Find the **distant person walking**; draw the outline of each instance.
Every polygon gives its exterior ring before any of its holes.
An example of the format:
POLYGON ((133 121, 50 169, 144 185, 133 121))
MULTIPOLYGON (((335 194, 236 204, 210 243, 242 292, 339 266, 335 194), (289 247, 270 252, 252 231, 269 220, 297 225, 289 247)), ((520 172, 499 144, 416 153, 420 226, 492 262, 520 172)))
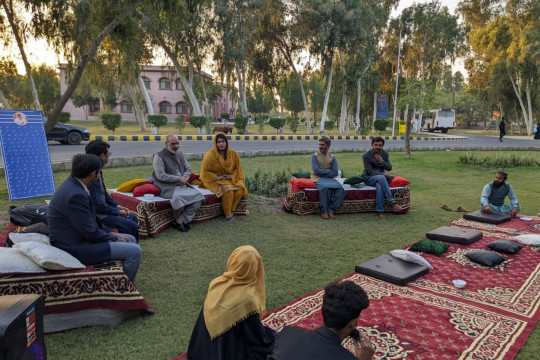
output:
POLYGON ((500 135, 499 136, 499 141, 502 142, 504 141, 502 140, 506 133, 506 127, 505 123, 504 116, 503 116, 499 124, 499 131, 500 135))
POLYGON ((536 140, 540 140, 540 123, 538 123, 536 127, 534 129, 534 139, 536 140))

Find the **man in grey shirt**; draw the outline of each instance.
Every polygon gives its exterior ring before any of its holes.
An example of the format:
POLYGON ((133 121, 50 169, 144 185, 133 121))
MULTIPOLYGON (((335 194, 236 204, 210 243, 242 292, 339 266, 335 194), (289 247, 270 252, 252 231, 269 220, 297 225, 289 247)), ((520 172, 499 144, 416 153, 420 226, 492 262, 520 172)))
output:
POLYGON ((165 143, 165 148, 153 156, 153 175, 154 183, 161 191, 160 196, 169 199, 172 207, 175 220, 172 225, 181 232, 187 232, 189 229, 189 225, 204 200, 204 195, 197 189, 191 186, 188 182, 191 173, 191 169, 183 154, 179 150, 179 141, 177 136, 173 134, 169 134, 165 143))
POLYGON ((386 198, 389 203, 392 210, 396 211, 400 210, 400 206, 395 202, 389 187, 389 183, 393 178, 394 176, 386 172, 392 170, 392 166, 390 162, 388 153, 383 149, 384 143, 384 139, 380 137, 374 137, 372 140, 372 149, 368 150, 363 156, 364 170, 363 175, 365 184, 367 185, 376 187, 376 206, 375 211, 380 219, 385 219, 384 210, 384 199, 386 198))

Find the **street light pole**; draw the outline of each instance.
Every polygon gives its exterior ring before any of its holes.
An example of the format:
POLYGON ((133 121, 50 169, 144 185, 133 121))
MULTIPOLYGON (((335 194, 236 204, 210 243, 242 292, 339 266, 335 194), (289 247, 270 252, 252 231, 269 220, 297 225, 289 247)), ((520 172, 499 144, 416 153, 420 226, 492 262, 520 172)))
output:
POLYGON ((398 48, 397 68, 396 79, 396 83, 394 101, 393 117, 392 132, 392 138, 394 135, 395 131, 396 113, 397 107, 398 85, 399 78, 400 62, 401 41, 402 33, 402 27, 400 23, 399 39, 398 48))

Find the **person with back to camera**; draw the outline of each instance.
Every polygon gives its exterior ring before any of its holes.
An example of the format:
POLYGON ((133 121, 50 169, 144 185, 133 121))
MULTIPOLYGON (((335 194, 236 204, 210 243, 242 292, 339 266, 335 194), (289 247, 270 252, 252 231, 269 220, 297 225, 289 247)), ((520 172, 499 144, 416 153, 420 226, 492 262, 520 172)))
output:
POLYGON ((384 210, 384 199, 385 197, 390 204, 390 206, 393 211, 400 211, 400 206, 395 202, 390 190, 389 183, 394 177, 394 176, 386 171, 392 171, 392 166, 389 158, 389 154, 383 148, 385 142, 382 137, 374 137, 371 144, 372 148, 364 153, 363 157, 364 171, 362 175, 366 180, 364 181, 366 185, 376 187, 376 204, 375 211, 380 219, 385 219, 384 210))
POLYGON ((505 120, 504 116, 503 116, 499 124, 499 141, 502 142, 503 142, 503 138, 506 134, 506 127, 505 120))
POLYGON ((109 229, 102 225, 96 216, 95 210, 88 189, 92 184, 98 181, 103 162, 98 156, 91 154, 78 154, 73 157, 71 175, 62 183, 53 196, 49 204, 48 221, 49 236, 51 244, 69 253, 87 266, 113 260, 121 260, 123 265, 123 270, 129 279, 134 282, 140 263, 142 255, 142 251, 135 238, 129 234, 113 233, 109 229))
POLYGON ((502 171, 497 171, 493 182, 484 186, 481 196, 481 211, 488 213, 502 213, 509 214, 514 218, 521 209, 516 195, 512 186, 506 182, 508 174, 502 171), (506 205, 504 202, 507 195, 512 203, 506 205))
POLYGON ((277 336, 273 353, 267 360, 371 360, 375 352, 370 339, 364 334, 360 334, 356 328, 358 319, 362 311, 369 306, 369 300, 367 295, 361 287, 352 281, 341 281, 337 280, 327 285, 324 292, 322 308, 323 326, 311 331, 287 325, 277 336), (353 338, 353 353, 342 346, 342 342, 349 336, 353 338))
POLYGON ((535 128, 534 126, 534 138, 535 140, 539 140, 540 138, 540 124, 539 122, 535 128))
POLYGON ((227 272, 211 281, 204 304, 192 333, 187 353, 187 360, 264 360, 272 351, 275 339, 275 332, 262 324, 260 319, 266 312, 264 269, 262 259, 255 248, 249 245, 239 247, 234 250, 227 261, 227 272))
POLYGON ((244 182, 244 178, 239 156, 235 151, 229 148, 227 138, 224 134, 219 134, 214 137, 214 146, 203 158, 200 177, 201 183, 199 187, 209 189, 219 198, 221 198, 223 211, 225 215, 225 220, 232 221, 236 219, 233 213, 241 199, 246 196, 248 192, 244 182))
MULTIPOLYGON (((107 191, 103 178, 103 174, 100 170, 99 179, 89 187, 90 195, 97 215, 102 223, 111 228, 115 228, 121 233, 126 233, 132 235, 138 240, 139 236, 138 229, 138 216, 130 212, 127 208, 120 205, 114 201, 107 191)), ((109 144, 101 140, 93 140, 86 145, 85 150, 86 154, 92 154, 101 158, 104 164, 107 164, 111 154, 109 144)))

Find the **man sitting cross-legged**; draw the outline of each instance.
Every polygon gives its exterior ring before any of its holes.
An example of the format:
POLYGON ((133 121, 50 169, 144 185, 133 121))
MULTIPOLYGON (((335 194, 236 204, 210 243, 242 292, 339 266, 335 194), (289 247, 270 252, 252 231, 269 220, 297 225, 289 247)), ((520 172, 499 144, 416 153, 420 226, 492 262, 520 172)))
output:
POLYGON ((161 191, 160 196, 169 199, 172 207, 175 220, 172 225, 181 232, 187 232, 189 229, 189 225, 204 200, 204 195, 198 190, 188 184, 188 180, 191 174, 191 169, 183 154, 179 149, 179 140, 176 135, 172 134, 167 136, 164 148, 153 156, 153 175, 154 183, 161 191))
POLYGON ((332 141, 329 138, 323 137, 319 140, 319 151, 312 155, 311 162, 312 169, 311 180, 316 183, 319 194, 319 204, 321 211, 321 217, 325 219, 331 218, 335 218, 335 214, 340 206, 345 196, 345 191, 341 183, 334 178, 338 175, 338 166, 336 157, 328 152, 332 141))
POLYGON ((493 182, 484 186, 481 196, 481 211, 488 213, 503 213, 510 214, 514 218, 521 209, 521 208, 513 188, 510 184, 506 183, 508 174, 502 171, 497 171, 493 182), (503 203, 507 195, 512 203, 508 204, 503 203))
POLYGON ((361 312, 369 306, 369 300, 367 295, 361 287, 352 281, 336 281, 326 286, 323 298, 322 310, 323 326, 311 331, 290 326, 286 326, 278 335, 274 346, 273 353, 267 360, 325 360, 329 359, 336 360, 371 360, 375 352, 370 339, 356 330, 357 322, 361 312), (353 343, 354 353, 350 352, 340 344, 349 336, 353 337, 353 343))
POLYGON ((389 187, 389 183, 393 178, 394 176, 385 172, 393 169, 389 158, 389 154, 383 149, 384 143, 384 139, 380 137, 374 137, 372 140, 372 148, 363 154, 364 171, 363 174, 365 184, 367 185, 376 187, 376 204, 375 211, 380 219, 385 219, 384 210, 384 199, 386 198, 394 212, 400 210, 399 205, 394 200, 389 187))
POLYGON ((49 236, 51 244, 69 253, 86 265, 90 265, 112 260, 120 260, 123 264, 123 270, 130 280, 134 281, 141 261, 142 251, 135 238, 128 234, 112 233, 109 229, 102 225, 96 216, 95 210, 88 189, 92 184, 98 181, 103 162, 100 158, 95 155, 78 154, 73 157, 71 176, 66 179, 56 191, 49 204, 48 221, 49 236))
MULTIPOLYGON (((129 212, 127 208, 120 205, 114 201, 107 191, 103 178, 103 174, 100 170, 99 179, 89 187, 90 195, 97 215, 103 224, 111 228, 115 228, 121 233, 129 234, 138 239, 138 217, 134 214, 129 212)), ((107 164, 111 153, 109 149, 111 145, 101 140, 93 140, 86 145, 85 150, 86 154, 92 154, 100 157, 103 161, 104 165, 107 164)))

